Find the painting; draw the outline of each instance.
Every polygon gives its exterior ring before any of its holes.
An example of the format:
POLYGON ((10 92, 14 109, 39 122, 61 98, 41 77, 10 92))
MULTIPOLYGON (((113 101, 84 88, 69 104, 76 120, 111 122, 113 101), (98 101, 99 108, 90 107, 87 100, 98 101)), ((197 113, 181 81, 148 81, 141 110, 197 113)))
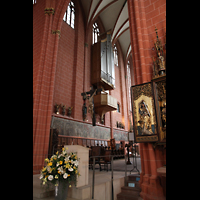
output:
POLYGON ((152 83, 150 82, 131 87, 131 94, 133 119, 134 135, 134 139, 136 143, 147 142, 154 142, 158 141, 156 122, 155 110, 153 94, 152 83))
POLYGON ((155 100, 155 104, 157 116, 157 123, 158 131, 159 143, 166 143, 166 76, 164 76, 153 80, 153 84, 155 100))

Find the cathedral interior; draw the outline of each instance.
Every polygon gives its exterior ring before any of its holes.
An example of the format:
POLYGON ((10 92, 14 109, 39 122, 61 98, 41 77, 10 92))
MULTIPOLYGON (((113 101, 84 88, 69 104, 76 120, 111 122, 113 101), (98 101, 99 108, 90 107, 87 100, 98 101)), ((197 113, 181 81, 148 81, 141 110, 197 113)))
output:
MULTIPOLYGON (((140 190, 138 199, 151 200, 166 200, 166 0, 33 0, 33 175, 39 174, 44 164, 44 159, 58 151, 66 145, 78 145, 89 149, 90 155, 94 155, 96 147, 103 149, 104 154, 116 155, 124 160, 129 154, 139 158, 140 168, 138 186, 140 190)), ((124 197, 116 196, 116 200, 125 199, 126 193, 124 197)))

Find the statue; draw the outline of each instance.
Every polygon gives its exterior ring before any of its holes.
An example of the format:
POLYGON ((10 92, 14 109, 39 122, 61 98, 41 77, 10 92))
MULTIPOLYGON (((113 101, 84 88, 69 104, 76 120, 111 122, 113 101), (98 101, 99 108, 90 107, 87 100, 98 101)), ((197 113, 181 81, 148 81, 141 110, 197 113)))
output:
MULTIPOLYGON (((87 98, 89 101, 89 103, 88 110, 89 108, 88 112, 92 114, 91 115, 93 126, 96 126, 96 121, 94 107, 94 102, 93 98, 95 94, 96 96, 96 92, 98 92, 102 91, 102 88, 98 89, 94 89, 92 85, 90 88, 90 91, 81 93, 81 95, 83 96, 84 104, 82 105, 85 106, 85 101, 87 98)), ((83 109, 83 107, 82 107, 82 111, 83 109)), ((84 109, 86 108, 84 107, 84 109)))
POLYGON ((164 57, 160 55, 160 52, 158 52, 158 61, 159 71, 160 75, 164 75, 165 68, 165 64, 164 57))
POLYGON ((85 121, 87 117, 87 107, 85 101, 82 107, 83 121, 85 121))
POLYGON ((59 106, 56 102, 55 106, 56 110, 56 114, 60 114, 59 113, 60 104, 59 106))
POLYGON ((71 117, 72 108, 74 107, 68 107, 68 109, 67 116, 70 117, 71 117))
POLYGON ((62 114, 64 117, 65 113, 66 105, 61 104, 62 110, 62 114))
POLYGON ((142 135, 146 134, 149 135, 154 133, 151 130, 151 122, 150 117, 151 115, 145 102, 144 101, 143 99, 139 104, 139 114, 140 118, 138 119, 141 119, 137 122, 140 124, 141 130, 142 135))
MULTIPOLYGON (((165 75, 165 60, 163 54, 163 48, 161 40, 159 40, 157 32, 157 28, 155 27, 156 34, 157 40, 154 44, 156 49, 157 54, 157 58, 154 58, 153 56, 153 78, 154 78, 165 75)), ((154 51, 154 48, 153 49, 154 51)))
POLYGON ((94 102, 93 97, 96 93, 97 89, 92 93, 91 92, 90 96, 88 96, 89 104, 89 108, 88 106, 89 110, 88 112, 91 114, 92 119, 94 117, 95 119, 94 110, 94 102))
POLYGON ((166 102, 165 104, 164 102, 163 107, 161 111, 161 116, 163 127, 166 128, 166 102))

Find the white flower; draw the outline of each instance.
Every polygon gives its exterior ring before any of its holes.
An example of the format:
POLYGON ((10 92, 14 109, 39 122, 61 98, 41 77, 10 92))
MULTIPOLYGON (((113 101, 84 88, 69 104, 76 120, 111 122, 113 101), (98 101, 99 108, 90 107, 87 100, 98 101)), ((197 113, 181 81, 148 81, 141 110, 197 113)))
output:
POLYGON ((58 167, 59 166, 59 162, 57 162, 56 167, 58 167))
POLYGON ((52 172, 52 168, 49 166, 46 167, 48 172, 51 173, 52 172))
POLYGON ((66 156, 64 160, 66 161, 64 162, 68 162, 69 161, 69 157, 71 156, 66 156))
POLYGON ((60 174, 64 174, 64 171, 62 166, 57 169, 62 173, 60 174))
POLYGON ((65 179, 69 176, 68 175, 66 172, 63 176, 64 180, 65 179))
POLYGON ((42 173, 39 178, 40 179, 44 178, 43 177, 42 173))
POLYGON ((73 168, 70 168, 67 170, 72 171, 73 171, 73 168))
POLYGON ((72 165, 73 164, 77 167, 79 163, 79 161, 75 160, 76 161, 72 161, 72 165))
POLYGON ((53 175, 49 175, 48 178, 48 180, 52 181, 53 179, 53 175))

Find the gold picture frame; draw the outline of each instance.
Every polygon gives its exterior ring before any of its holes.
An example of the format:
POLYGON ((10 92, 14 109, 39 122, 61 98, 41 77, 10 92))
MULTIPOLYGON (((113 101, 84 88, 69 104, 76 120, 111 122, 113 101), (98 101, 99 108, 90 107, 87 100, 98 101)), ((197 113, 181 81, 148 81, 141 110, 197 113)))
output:
POLYGON ((157 124, 155 112, 154 99, 153 91, 151 82, 147 82, 149 83, 146 83, 134 86, 131 87, 131 91, 132 111, 133 117, 134 137, 135 143, 153 142, 157 142, 158 140, 157 128, 157 124))

